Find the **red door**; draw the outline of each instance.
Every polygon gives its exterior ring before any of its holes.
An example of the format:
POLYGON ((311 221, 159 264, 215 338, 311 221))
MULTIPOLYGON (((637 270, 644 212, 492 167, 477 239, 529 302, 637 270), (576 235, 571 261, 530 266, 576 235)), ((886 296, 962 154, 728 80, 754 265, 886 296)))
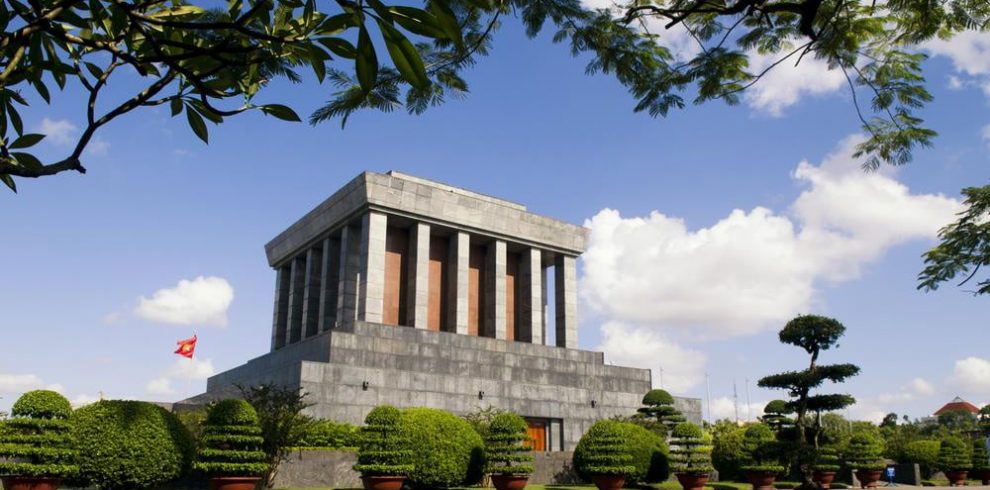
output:
POLYGON ((531 448, 531 450, 541 452, 546 451, 546 421, 527 419, 528 427, 528 433, 530 440, 527 446, 531 448))

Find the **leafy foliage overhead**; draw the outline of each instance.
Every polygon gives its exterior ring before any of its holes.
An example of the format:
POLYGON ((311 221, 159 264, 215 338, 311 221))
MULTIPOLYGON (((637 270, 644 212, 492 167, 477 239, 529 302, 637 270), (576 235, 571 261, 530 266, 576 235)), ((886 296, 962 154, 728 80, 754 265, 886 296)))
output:
MULTIPOLYGON (((929 291, 936 290, 941 283, 951 281, 962 276, 959 286, 965 285, 975 277, 982 267, 990 265, 990 185, 982 187, 970 187, 962 190, 965 200, 966 209, 960 213, 958 219, 939 231, 939 244, 924 254, 926 266, 920 274, 918 288, 929 291)), ((976 281, 975 294, 990 294, 990 275, 976 281)))

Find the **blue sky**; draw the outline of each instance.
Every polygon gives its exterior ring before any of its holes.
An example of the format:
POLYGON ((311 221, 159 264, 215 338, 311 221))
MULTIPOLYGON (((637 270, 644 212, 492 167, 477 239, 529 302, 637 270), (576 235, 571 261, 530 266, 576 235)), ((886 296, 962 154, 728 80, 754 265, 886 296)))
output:
MULTIPOLYGON (((7 350, 0 360, 0 407, 7 407, 23 390, 52 385, 79 403, 103 396, 174 400, 202 392, 207 375, 233 367, 268 350, 274 277, 265 260, 262 245, 358 173, 393 169, 527 204, 531 211, 593 227, 591 248, 581 263, 580 347, 604 350, 609 362, 664 370, 664 386, 679 394, 706 397, 706 372, 715 416, 731 415, 733 383, 738 387, 741 416, 746 417, 746 379, 754 407, 781 395, 755 389, 756 378, 805 366, 800 350, 777 344, 776 331, 797 312, 835 316, 849 328, 840 349, 824 354, 825 362, 856 362, 864 372, 843 388, 861 400, 848 414, 869 419, 888 411, 924 417, 958 394, 975 403, 990 402, 990 356, 987 352, 986 301, 950 286, 931 294, 914 290, 922 252, 934 243, 934 232, 952 217, 961 187, 986 184, 990 155, 990 34, 929 46, 934 57, 925 65, 936 100, 923 114, 940 135, 934 148, 917 152, 911 165, 865 176, 847 154, 859 127, 847 91, 810 62, 781 74, 737 108, 711 103, 655 119, 631 112, 634 102, 612 78, 584 76, 584 63, 545 37, 527 40, 516 22, 508 22, 496 39, 494 54, 466 73, 472 94, 420 116, 366 112, 354 115, 345 131, 332 123, 314 127, 248 114, 211 129, 211 145, 202 145, 180 119, 155 110, 134 113, 106 127, 86 161, 89 173, 19 182, 20 194, 0 193, 4 219, 0 243, 7 256, 0 279, 7 350), (149 311, 175 297, 192 305, 191 326, 149 311), (201 338, 195 363, 172 354, 175 341, 195 333, 201 338)), ((69 90, 51 107, 38 105, 26 113, 26 126, 51 133, 41 150, 53 159, 67 150, 57 139, 81 125, 78 93, 69 90)), ((300 86, 276 84, 262 101, 288 103, 305 115, 329 97, 329 90, 310 81, 300 86)))

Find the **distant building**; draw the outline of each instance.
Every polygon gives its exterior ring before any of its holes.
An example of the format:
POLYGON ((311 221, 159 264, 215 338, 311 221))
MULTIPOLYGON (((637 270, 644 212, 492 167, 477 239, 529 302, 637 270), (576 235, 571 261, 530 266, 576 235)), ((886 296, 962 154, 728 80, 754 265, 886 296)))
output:
POLYGON ((979 408, 957 396, 951 401, 933 413, 934 418, 949 412, 961 411, 976 415, 979 414, 979 408))

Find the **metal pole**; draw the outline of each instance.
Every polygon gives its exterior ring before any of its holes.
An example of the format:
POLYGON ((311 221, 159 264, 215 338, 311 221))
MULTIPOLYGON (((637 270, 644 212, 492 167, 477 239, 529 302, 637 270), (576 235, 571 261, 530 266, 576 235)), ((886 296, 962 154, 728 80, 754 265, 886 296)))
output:
POLYGON ((710 425, 713 424, 711 413, 711 400, 710 379, 710 375, 706 372, 705 376, 706 380, 707 404, 707 418, 710 425))
POLYGON ((748 378, 746 378, 745 381, 746 407, 746 420, 747 422, 751 421, 751 405, 748 386, 748 378))

